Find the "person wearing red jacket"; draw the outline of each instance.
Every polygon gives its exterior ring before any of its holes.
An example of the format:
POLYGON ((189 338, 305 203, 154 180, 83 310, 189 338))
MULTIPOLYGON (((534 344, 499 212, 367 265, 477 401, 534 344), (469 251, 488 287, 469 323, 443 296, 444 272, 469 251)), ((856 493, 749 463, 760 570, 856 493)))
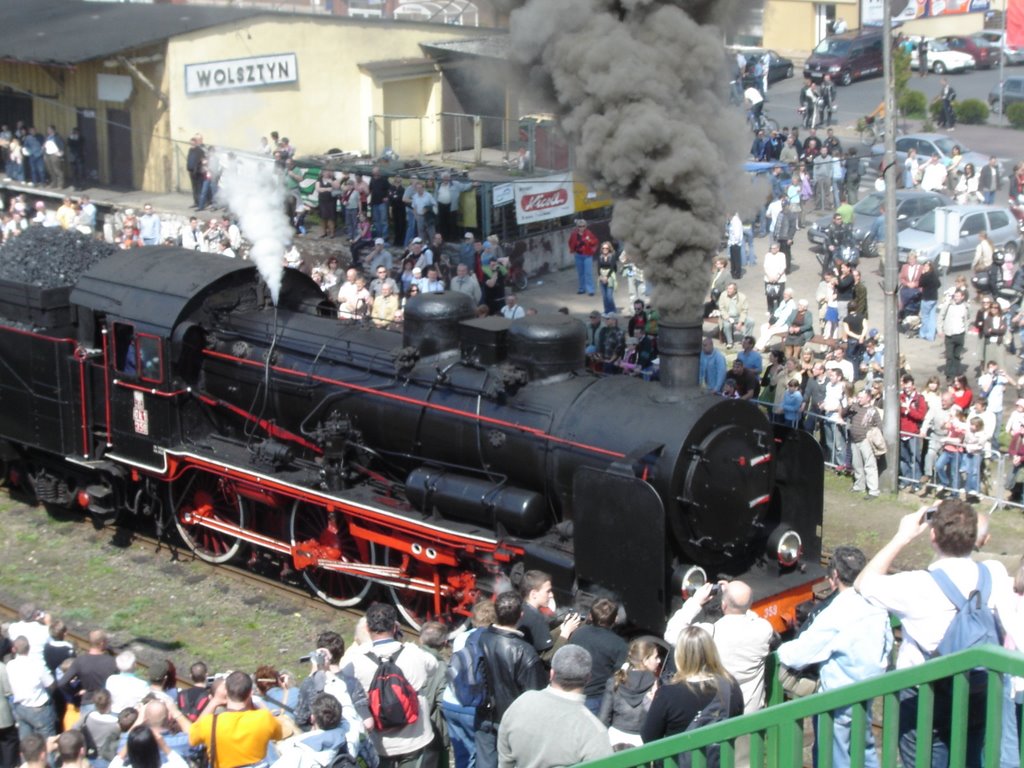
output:
POLYGON ((899 400, 900 404, 900 487, 909 486, 915 492, 920 489, 920 458, 921 438, 920 431, 928 409, 927 403, 923 395, 916 390, 914 379, 910 374, 904 374, 901 380, 902 388, 899 400))
POLYGON ((587 227, 586 219, 577 219, 575 228, 569 238, 568 245, 570 251, 574 254, 578 281, 578 295, 586 292, 592 297, 595 293, 594 270, 593 262, 599 243, 598 237, 587 227))

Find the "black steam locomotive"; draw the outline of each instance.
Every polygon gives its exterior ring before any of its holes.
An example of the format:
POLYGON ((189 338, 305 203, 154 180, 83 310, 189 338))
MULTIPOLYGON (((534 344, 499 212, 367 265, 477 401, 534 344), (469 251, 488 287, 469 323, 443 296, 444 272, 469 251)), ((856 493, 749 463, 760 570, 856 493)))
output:
POLYGON ((248 559, 303 578, 320 597, 339 606, 357 605, 373 590, 386 590, 410 623, 465 614, 479 596, 502 590, 528 567, 549 571, 563 600, 611 593, 622 599, 632 625, 658 631, 682 590, 719 576, 741 577, 753 585, 759 610, 781 628, 821 575, 822 455, 809 435, 773 426, 754 405, 703 394, 694 387, 701 328, 660 323, 662 385, 623 376, 599 377, 585 371, 583 324, 564 315, 476 319, 469 298, 455 292, 420 296, 408 304, 402 333, 339 321, 316 284, 298 271, 286 270, 276 307, 251 263, 167 247, 112 254, 83 273, 72 288, 45 290, 0 281, 0 342, 0 464, 9 482, 27 487, 43 502, 80 507, 95 515, 150 515, 161 532, 177 531, 197 556, 215 563, 248 559))

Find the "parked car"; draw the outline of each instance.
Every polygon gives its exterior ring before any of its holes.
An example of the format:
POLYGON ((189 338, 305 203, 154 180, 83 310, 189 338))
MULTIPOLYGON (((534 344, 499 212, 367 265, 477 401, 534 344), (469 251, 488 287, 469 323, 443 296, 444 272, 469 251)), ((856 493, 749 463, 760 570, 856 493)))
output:
POLYGON ((882 49, 883 39, 881 30, 856 30, 825 38, 814 49, 805 64, 803 75, 817 82, 822 80, 825 74, 829 74, 835 82, 841 85, 850 85, 854 80, 882 73, 883 63, 882 49))
MULTIPOLYGON (((954 145, 960 147, 963 158, 962 164, 971 163, 979 170, 988 160, 989 156, 971 150, 959 142, 942 133, 913 133, 897 137, 895 142, 897 165, 901 170, 910 148, 916 148, 918 157, 923 161, 927 160, 933 153, 937 153, 942 161, 948 165, 954 145)), ((872 154, 876 156, 884 156, 884 144, 875 144, 872 149, 872 154)))
POLYGON ((920 259, 937 262, 941 267, 953 269, 971 266, 979 239, 979 233, 985 231, 993 245, 1016 255, 1019 249, 1021 237, 1017 222, 1009 208, 1002 206, 990 206, 970 204, 939 207, 923 215, 898 234, 898 255, 900 263, 905 261, 910 250, 917 250, 920 259))
POLYGON ((950 50, 963 52, 971 55, 975 60, 976 67, 980 69, 993 67, 999 62, 999 49, 980 36, 948 36, 936 39, 942 43, 950 50))
MULTIPOLYGON (((769 75, 768 79, 769 85, 779 81, 793 77, 794 73, 794 66, 792 60, 782 56, 773 50, 769 50, 769 75)), ((757 61, 766 51, 762 48, 744 48, 735 49, 736 53, 744 55, 748 61, 744 72, 743 83, 744 88, 753 86, 755 78, 754 71, 757 61)))
POLYGON ((1024 48, 1011 47, 1005 43, 1004 34, 998 31, 984 31, 979 34, 985 41, 1002 50, 1007 65, 1018 65, 1024 63, 1024 48))
MULTIPOLYGON (((949 49, 944 42, 936 40, 928 40, 927 64, 929 71, 938 74, 964 72, 975 68, 975 58, 968 53, 949 49)), ((919 50, 919 41, 911 41, 911 52, 910 67, 914 70, 920 69, 919 50)))
MULTIPOLYGON (((1003 104, 1004 109, 1010 105, 1024 101, 1024 76, 1012 76, 1006 78, 1002 86, 1003 104)), ((997 83, 991 90, 988 97, 989 108, 998 113, 1000 105, 1000 87, 997 83)))
MULTIPOLYGON (((954 202, 947 195, 919 190, 902 190, 896 190, 897 216, 897 227, 900 231, 910 225, 912 221, 937 207, 950 205, 954 202)), ((858 241, 871 232, 882 215, 882 207, 885 201, 885 195, 881 192, 872 192, 854 205, 854 216, 852 224, 854 237, 858 241)), ((826 240, 825 231, 831 222, 832 214, 828 214, 811 223, 807 229, 808 240, 815 244, 824 244, 826 240)))

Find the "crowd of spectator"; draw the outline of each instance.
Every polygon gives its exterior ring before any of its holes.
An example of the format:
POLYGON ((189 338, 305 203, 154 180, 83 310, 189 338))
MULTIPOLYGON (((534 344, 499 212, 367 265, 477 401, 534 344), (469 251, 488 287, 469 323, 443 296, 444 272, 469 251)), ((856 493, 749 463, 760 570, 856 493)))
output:
MULTIPOLYGON (((582 614, 556 608, 549 574, 525 571, 518 587, 477 603, 468 622, 454 631, 436 622, 424 623, 417 643, 404 641, 394 606, 372 603, 349 644, 333 630, 318 633, 302 680, 272 666, 210 674, 202 661, 191 663, 187 685, 180 685, 172 661, 159 660, 140 673, 132 650, 110 651, 107 634, 95 629, 82 653, 64 640, 65 624, 27 603, 6 630, 0 653, 0 768, 47 764, 47 752, 84 768, 184 766, 308 768, 348 765, 366 768, 527 766, 538 768, 573 765, 765 707, 767 656, 778 650, 780 684, 791 696, 804 696, 876 677, 890 668, 893 643, 890 615, 903 622, 895 668, 919 665, 942 649, 956 610, 942 592, 945 579, 965 595, 977 586, 1009 649, 1024 641, 1024 562, 1012 578, 998 561, 972 562, 970 553, 988 541, 987 524, 967 502, 951 499, 903 517, 893 538, 869 561, 857 547, 837 546, 826 568, 831 590, 785 643, 752 608, 754 592, 744 581, 709 582, 688 593, 667 622, 663 642, 647 636, 625 639, 622 608, 611 598, 597 598, 582 614), (380 726, 378 664, 393 663, 415 694, 413 708, 399 726, 380 726), (482 666, 483 704, 466 705, 449 671, 449 658, 471 648, 482 666), (928 569, 888 574, 900 549, 922 535, 929 536, 937 558, 928 569)), ((952 731, 950 690, 939 688, 936 698, 931 765, 944 765, 952 731)), ((971 684, 967 732, 968 765, 980 752, 986 708, 983 674, 971 684)), ((900 749, 905 766, 913 764, 917 740, 916 689, 900 693, 900 749)), ((851 765, 852 710, 831 713, 833 766, 851 765)), ((1021 685, 1007 678, 1004 693, 1004 749, 1015 750, 1021 685)), ((870 727, 864 735, 865 765, 878 766, 870 727)), ((711 747, 708 759, 717 763, 717 747, 711 747)))
MULTIPOLYGON (((759 402, 775 421, 812 432, 821 442, 828 464, 854 476, 853 491, 877 497, 879 464, 899 466, 902 488, 923 493, 961 494, 975 502, 981 495, 1021 500, 1022 425, 1004 418, 1004 401, 1018 386, 1024 367, 1016 353, 1024 348, 1024 317, 1019 304, 1024 291, 1024 271, 1016 268, 1012 253, 998 254, 983 232, 969 274, 941 277, 936 265, 910 252, 898 273, 901 331, 936 344, 937 375, 920 374, 927 383, 919 394, 905 356, 899 355, 900 403, 886 404, 882 387, 885 340, 872 323, 859 248, 847 249, 862 171, 855 151, 846 153, 831 128, 822 139, 813 128, 802 140, 799 128, 785 128, 768 136, 759 131, 750 150, 755 159, 779 161, 769 172, 770 193, 764 206, 745 221, 737 211, 724 229, 728 256, 715 259, 703 315, 710 335, 701 354, 700 385, 708 391, 759 402), (792 245, 795 233, 806 226, 807 212, 832 212, 831 224, 823 229, 825 243, 817 249, 821 278, 814 295, 800 297, 786 279, 793 268, 792 245), (757 266, 756 237, 768 237, 760 269, 767 321, 757 324, 758 306, 737 284, 746 270, 757 266), (900 408, 900 456, 887 456, 880 429, 885 407, 900 408), (944 391, 955 401, 950 408, 943 405, 944 391), (1005 294, 995 293, 996 284, 1008 286, 1005 294), (733 358, 733 348, 740 343, 743 350, 733 358)), ((973 170, 960 165, 958 152, 947 165, 908 158, 905 185, 954 193, 973 170)), ((1008 189, 1012 198, 1024 187, 1024 169, 1018 166, 1009 180, 1000 178, 995 162, 986 166, 986 190, 1008 189)))
POLYGON ((85 182, 84 159, 85 141, 76 125, 66 138, 61 136, 54 125, 49 125, 42 134, 33 126, 17 121, 13 129, 7 124, 0 125, 0 160, 3 164, 4 180, 40 187, 48 187, 60 190, 68 186, 66 182, 69 176, 73 186, 78 190, 85 182))

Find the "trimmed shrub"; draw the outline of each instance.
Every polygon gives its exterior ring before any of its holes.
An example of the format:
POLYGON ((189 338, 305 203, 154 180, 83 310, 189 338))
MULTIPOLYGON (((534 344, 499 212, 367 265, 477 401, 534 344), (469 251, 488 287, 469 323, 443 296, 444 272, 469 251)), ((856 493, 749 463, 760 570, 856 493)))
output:
POLYGON ((984 101, 977 99, 966 99, 955 103, 955 110, 957 121, 964 124, 968 124, 977 125, 986 123, 989 115, 989 109, 987 105, 984 101))
POLYGON ((927 107, 927 98, 923 92, 915 90, 907 90, 901 97, 898 106, 899 110, 904 116, 914 118, 922 118, 925 116, 927 107))
POLYGON ((1017 129, 1024 129, 1024 101, 1006 106, 1006 115, 1011 126, 1017 129))
POLYGON ((938 121, 941 115, 942 105, 941 101, 933 101, 928 104, 927 115, 927 119, 934 121, 938 121))

